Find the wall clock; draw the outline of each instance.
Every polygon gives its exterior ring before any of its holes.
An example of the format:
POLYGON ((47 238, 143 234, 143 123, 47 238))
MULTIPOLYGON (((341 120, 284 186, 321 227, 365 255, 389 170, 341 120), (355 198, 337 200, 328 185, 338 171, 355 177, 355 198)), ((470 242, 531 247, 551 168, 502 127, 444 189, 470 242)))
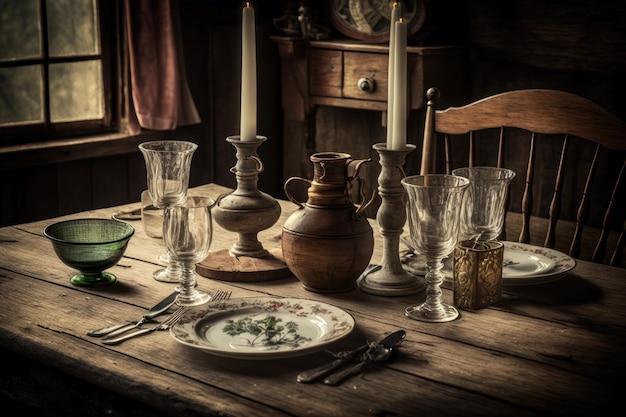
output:
MULTIPOLYGON (((351 38, 374 43, 381 43, 389 41, 389 29, 393 0, 330 0, 330 14, 333 26, 341 33, 351 38)), ((400 1, 403 19, 408 23, 408 36, 413 35, 421 28, 425 21, 426 11, 424 0, 406 0, 400 1)))

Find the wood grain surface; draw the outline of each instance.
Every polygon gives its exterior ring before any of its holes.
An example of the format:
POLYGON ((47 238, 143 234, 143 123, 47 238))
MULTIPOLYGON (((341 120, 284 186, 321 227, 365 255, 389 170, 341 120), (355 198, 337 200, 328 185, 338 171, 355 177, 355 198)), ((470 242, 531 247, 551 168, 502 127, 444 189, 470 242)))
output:
MULTIPOLYGON (((274 296, 312 299, 341 307, 355 317, 357 326, 351 335, 327 347, 332 352, 350 349, 402 328, 408 332, 393 361, 367 367, 365 372, 336 387, 296 383, 297 373, 332 360, 330 352, 322 351, 290 359, 257 361, 220 358, 177 342, 164 331, 109 347, 85 335, 91 329, 139 318, 147 308, 171 292, 174 285, 158 282, 151 278, 163 247, 159 240, 146 236, 139 223, 123 260, 110 270, 118 276, 118 284, 95 289, 74 287, 68 281, 73 270, 60 262, 41 231, 58 218, 0 229, 0 343, 3 373, 0 389, 3 398, 38 409, 45 405, 48 415, 86 415, 257 416, 335 416, 496 415, 500 416, 583 415, 625 411, 620 395, 626 360, 622 354, 626 339, 626 282, 623 269, 581 261, 566 278, 543 285, 505 288, 501 303, 477 311, 461 310, 461 319, 441 325, 408 320, 402 309, 423 300, 424 295, 393 297, 372 296, 358 290, 337 294, 319 294, 306 291, 295 277, 263 282, 226 282, 199 277, 199 288, 206 291, 231 290, 233 297, 274 296)), ((277 224, 258 236, 266 247, 278 247, 282 222, 297 206, 281 200, 283 211, 277 224)), ((216 226, 212 250, 228 248, 236 237, 216 226)), ((108 217, 120 209, 132 209, 135 204, 75 214, 69 217, 108 217)), ((376 242, 372 263, 381 260, 381 242, 377 224, 372 220, 376 242)), ((193 190, 214 197, 225 191, 223 187, 209 185, 193 190)), ((452 292, 444 287, 444 300, 452 302, 452 292)))

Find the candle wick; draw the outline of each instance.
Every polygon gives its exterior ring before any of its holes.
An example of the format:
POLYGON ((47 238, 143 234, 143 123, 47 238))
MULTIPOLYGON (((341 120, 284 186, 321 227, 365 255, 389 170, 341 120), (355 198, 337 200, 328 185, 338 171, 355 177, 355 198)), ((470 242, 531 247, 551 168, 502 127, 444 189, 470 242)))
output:
POLYGON ((251 7, 251 6, 250 2, 246 2, 246 6, 244 7, 251 7))

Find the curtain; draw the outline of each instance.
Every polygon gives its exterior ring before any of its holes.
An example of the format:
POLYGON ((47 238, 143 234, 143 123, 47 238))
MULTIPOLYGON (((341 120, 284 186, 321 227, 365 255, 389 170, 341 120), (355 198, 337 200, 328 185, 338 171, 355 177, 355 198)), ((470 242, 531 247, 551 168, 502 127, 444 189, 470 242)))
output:
POLYGON ((171 130, 181 125, 194 124, 201 121, 187 83, 180 32, 180 23, 177 0, 124 0, 128 38, 131 83, 129 128, 133 134, 137 134, 141 128, 156 130, 171 130))

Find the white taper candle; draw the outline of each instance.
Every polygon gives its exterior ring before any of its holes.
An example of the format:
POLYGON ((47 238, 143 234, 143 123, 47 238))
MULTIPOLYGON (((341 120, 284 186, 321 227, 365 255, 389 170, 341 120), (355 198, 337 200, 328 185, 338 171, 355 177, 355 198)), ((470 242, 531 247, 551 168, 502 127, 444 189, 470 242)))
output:
POLYGON ((406 144, 407 114, 407 30, 407 24, 401 19, 394 24, 396 28, 395 39, 394 66, 393 121, 392 144, 390 149, 395 150, 405 149, 406 144))
POLYGON ((389 29, 390 33, 389 48, 388 77, 387 118, 387 137, 386 144, 388 149, 391 149, 392 144, 393 124, 393 108, 394 78, 395 58, 394 54, 395 48, 395 23, 400 19, 401 13, 400 3, 394 2, 392 7, 390 25, 389 29))
POLYGON ((242 53, 241 102, 240 141, 247 141, 255 140, 257 132, 257 79, 256 56, 255 21, 254 9, 250 7, 250 3, 246 3, 246 5, 243 9, 242 26, 242 53))

